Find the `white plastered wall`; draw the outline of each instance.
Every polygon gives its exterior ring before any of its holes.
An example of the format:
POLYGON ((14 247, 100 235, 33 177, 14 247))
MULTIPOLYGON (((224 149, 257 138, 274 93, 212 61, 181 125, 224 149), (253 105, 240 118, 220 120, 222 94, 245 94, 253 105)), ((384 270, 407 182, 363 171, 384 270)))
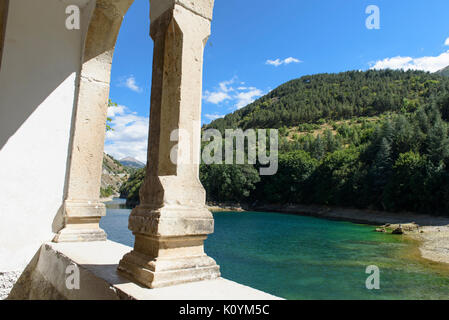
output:
POLYGON ((26 267, 43 242, 51 240, 56 230, 52 226, 64 200, 64 194, 72 120, 78 77, 81 66, 81 57, 85 34, 96 0, 14 0, 10 1, 0 76, 0 283, 2 272, 21 271, 26 267), (81 10, 81 30, 69 30, 64 26, 67 18, 66 7, 71 4, 77 4, 81 10))

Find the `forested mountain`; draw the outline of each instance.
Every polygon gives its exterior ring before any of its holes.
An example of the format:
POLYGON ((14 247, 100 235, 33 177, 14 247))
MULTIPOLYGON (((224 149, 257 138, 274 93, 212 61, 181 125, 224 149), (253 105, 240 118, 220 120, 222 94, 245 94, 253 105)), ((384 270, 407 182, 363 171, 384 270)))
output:
POLYGON ((442 75, 448 77, 449 77, 449 66, 446 67, 436 72, 437 74, 442 75))
MULTIPOLYGON (((304 77, 288 82, 251 104, 202 128, 216 128, 222 131, 228 128, 279 128, 279 168, 277 174, 270 176, 259 176, 259 165, 200 165, 200 178, 207 192, 207 200, 218 202, 236 201, 249 203, 296 204, 313 204, 377 209, 400 212, 407 211, 449 215, 449 77, 417 71, 370 71, 363 72, 354 71, 337 74, 322 74, 304 77)), ((121 191, 138 202, 138 189, 145 173, 142 171, 134 175, 121 191)))
POLYGON ((101 187, 100 191, 101 197, 106 198, 115 195, 119 195, 119 190, 123 183, 127 181, 130 175, 130 170, 118 161, 108 154, 104 153, 103 160, 101 182, 101 187))
POLYGON ((445 96, 449 91, 449 79, 438 74, 434 74, 418 71, 369 70, 365 72, 357 71, 352 71, 336 74, 320 74, 302 77, 288 82, 280 86, 248 106, 211 123, 207 128, 215 128, 221 131, 226 128, 279 128, 283 126, 291 127, 306 123, 316 123, 320 121, 340 120, 363 116, 367 117, 379 115, 387 111, 396 112, 411 112, 416 111, 417 107, 430 102, 439 96, 445 96))
POLYGON ((145 173, 146 169, 142 168, 138 169, 131 174, 128 180, 121 187, 119 191, 120 193, 120 198, 127 198, 127 205, 137 205, 139 202, 139 191, 145 177, 145 173))

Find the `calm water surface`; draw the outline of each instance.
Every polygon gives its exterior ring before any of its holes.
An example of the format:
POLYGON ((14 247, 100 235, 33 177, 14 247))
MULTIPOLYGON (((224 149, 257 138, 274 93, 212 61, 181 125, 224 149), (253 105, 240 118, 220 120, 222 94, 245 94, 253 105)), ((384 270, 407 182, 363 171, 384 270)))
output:
MULTIPOLYGON (((449 271, 444 266, 417 258, 416 244, 405 240, 401 237, 373 232, 373 227, 343 222, 331 221, 310 217, 272 213, 246 212, 247 213, 225 212, 215 214, 215 233, 209 237, 205 244, 206 252, 220 264, 222 277, 289 299, 449 299, 449 271), (365 286, 366 275, 365 270, 368 265, 377 265, 381 271, 380 290, 368 291, 365 286)), ((131 211, 124 206, 122 199, 108 203, 107 216, 101 220, 101 227, 105 229, 109 239, 129 246, 133 245, 133 236, 127 228, 128 217, 131 211)))

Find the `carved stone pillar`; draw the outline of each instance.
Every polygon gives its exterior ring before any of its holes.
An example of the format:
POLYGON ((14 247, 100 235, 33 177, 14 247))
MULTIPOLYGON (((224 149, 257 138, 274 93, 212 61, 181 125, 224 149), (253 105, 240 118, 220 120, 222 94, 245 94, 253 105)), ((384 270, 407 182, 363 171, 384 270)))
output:
POLYGON ((199 180, 200 128, 202 83, 203 50, 209 36, 214 0, 151 0, 151 35, 154 41, 153 74, 152 84, 148 162, 146 178, 140 191, 141 204, 133 210, 129 219, 129 228, 135 236, 134 250, 124 256, 118 268, 123 274, 148 287, 153 288, 168 286, 186 282, 214 279, 220 276, 219 268, 215 261, 204 253, 204 241, 214 228, 213 216, 205 206, 205 191, 199 180))
POLYGON ((69 165, 66 190, 66 197, 63 207, 63 227, 54 238, 54 242, 106 241, 106 233, 99 226, 100 219, 106 214, 105 204, 100 201, 100 191, 104 144, 106 125, 111 67, 115 45, 123 18, 133 0, 123 0, 119 1, 107 0, 96 0, 92 14, 88 15, 87 30, 81 29, 85 33, 83 59, 79 80, 78 98, 73 121, 69 165))

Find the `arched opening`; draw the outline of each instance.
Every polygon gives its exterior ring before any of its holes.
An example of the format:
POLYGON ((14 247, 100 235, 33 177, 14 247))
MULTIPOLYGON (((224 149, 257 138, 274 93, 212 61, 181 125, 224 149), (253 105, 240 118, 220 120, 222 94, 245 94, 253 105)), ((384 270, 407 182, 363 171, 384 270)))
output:
MULTIPOLYGON (((111 104, 108 111, 108 122, 105 143, 105 154, 120 162, 137 169, 143 167, 147 161, 147 150, 148 142, 151 84, 153 42, 149 34, 150 22, 148 14, 149 10, 149 1, 135 1, 128 11, 122 24, 116 45, 112 67, 110 91, 109 97, 111 104)), ((113 174, 127 168, 121 167, 110 171, 108 177, 112 177, 113 174)), ((103 175, 102 189, 107 188, 107 177, 103 175)), ((119 187, 115 187, 116 195, 119 191, 119 187)), ((133 173, 131 169, 126 174, 133 173)))
POLYGON ((78 81, 78 98, 74 112, 69 160, 68 181, 66 186, 63 219, 63 229, 59 231, 54 240, 55 242, 105 240, 107 235, 99 227, 99 219, 105 215, 105 205, 99 201, 100 182, 109 92, 111 68, 115 45, 123 18, 133 0, 126 0, 115 2, 100 0, 95 3, 86 35, 82 59, 83 63, 78 81))
MULTIPOLYGON (((205 207, 205 191, 199 180, 199 164, 203 55, 205 45, 210 34, 213 5, 213 1, 203 0, 198 2, 151 0, 151 22, 150 33, 154 43, 150 122, 148 165, 145 179, 140 192, 141 204, 132 211, 129 220, 129 228, 135 236, 134 250, 124 256, 117 269, 128 277, 151 288, 162 287, 182 283, 216 278, 220 276, 219 269, 215 261, 204 253, 204 241, 213 231, 214 222, 212 214, 205 207)), ((100 182, 110 83, 112 59, 116 41, 123 17, 133 1, 129 0, 114 2, 105 0, 96 2, 87 32, 79 81, 78 96, 73 125, 67 191, 64 206, 64 227, 55 237, 54 242, 93 241, 106 241, 106 234, 99 226, 99 221, 105 214, 105 205, 99 201, 100 182)))
MULTIPOLYGON (((142 205, 135 210, 130 220, 130 226, 137 240, 133 251, 125 256, 120 264, 120 271, 148 287, 155 287, 218 277, 218 266, 204 254, 203 242, 212 230, 213 220, 203 205, 204 193, 197 181, 197 166, 171 162, 170 156, 177 141, 184 154, 193 155, 198 149, 195 136, 183 135, 196 132, 201 81, 202 55, 209 29, 211 0, 183 0, 151 0, 157 7, 150 13, 153 24, 151 34, 155 42, 152 107, 150 143, 155 152, 150 155, 151 167, 148 171, 148 177, 142 189, 142 205), (198 2, 205 6, 197 7, 198 2)), ((69 75, 72 82, 47 106, 54 107, 35 123, 39 128, 50 125, 51 121, 70 124, 73 100, 75 104, 69 156, 68 182, 64 207, 64 228, 55 241, 81 241, 104 240, 105 235, 97 224, 104 213, 104 206, 98 199, 99 180, 110 82, 112 58, 117 37, 124 16, 133 0, 117 0, 79 1, 85 3, 83 19, 83 45, 78 43, 78 34, 72 33, 73 38, 68 38, 65 32, 60 32, 60 38, 49 37, 48 31, 63 26, 63 9, 63 2, 53 2, 53 11, 32 0, 20 8, 17 1, 4 0, 0 4, 0 50, 4 49, 5 35, 4 28, 9 4, 21 14, 7 22, 16 26, 15 37, 23 43, 30 39, 39 41, 42 47, 35 51, 32 43, 24 50, 10 51, 5 46, 5 57, 10 58, 19 53, 20 57, 3 61, 3 69, 20 66, 25 72, 11 81, 2 73, 0 111, 30 107, 42 110, 40 102, 53 94, 69 75), (22 18, 32 16, 37 8, 41 8, 38 23, 43 29, 34 29, 33 22, 23 28, 22 21, 31 20, 22 18), (24 92, 39 84, 45 86, 37 98, 36 91, 24 92), (28 89, 18 83, 30 79, 28 89), (6 86, 8 81, 14 84, 14 92, 8 92, 13 86, 6 86), (62 39, 68 39, 62 46, 58 46, 62 39), (41 81, 46 70, 47 81, 41 81), (5 99, 8 94, 14 98, 5 99), (22 53, 27 59, 22 59, 22 53)), ((14 190, 26 179, 33 181, 26 185, 28 193, 44 190, 54 203, 63 199, 56 191, 64 189, 58 179, 50 189, 41 181, 50 179, 47 168, 63 173, 65 169, 62 165, 57 168, 53 165, 65 163, 67 142, 47 139, 52 135, 69 137, 69 133, 54 126, 49 130, 30 130, 25 138, 12 144, 23 149, 35 144, 39 150, 25 156, 21 153, 2 154, 9 161, 2 172, 2 179, 11 181, 14 190), (18 159, 44 154, 53 148, 60 156, 49 165, 36 167, 26 164, 19 167, 28 169, 23 180, 5 179, 12 176, 4 173, 16 167, 18 159), (37 171, 37 175, 26 176, 30 171, 37 171)), ((37 230, 44 226, 49 228, 46 218, 56 211, 47 203, 35 203, 24 195, 19 198, 20 205, 1 210, 13 217, 18 211, 17 218, 6 220, 1 239, 11 238, 5 247, 11 252, 22 245, 21 238, 32 239, 40 245, 47 235, 36 237, 30 230, 37 230), (41 211, 47 211, 47 216, 42 215, 41 211)), ((306 256, 295 240, 290 248, 281 246, 277 238, 272 238, 267 244, 276 244, 287 256, 286 263, 300 269, 291 259, 291 252, 298 250, 301 257, 306 256)), ((384 158, 391 157, 387 139, 381 149, 378 166, 372 177, 381 176, 384 158)), ((403 165, 407 161, 417 167, 425 163, 409 152, 398 164, 403 165)), ((447 147, 447 132, 441 135, 435 130, 431 143, 434 150, 442 149, 437 135, 443 136, 447 147)), ((12 132, 14 120, 11 114, 3 118, 2 127, 12 132)), ((268 60, 267 64, 274 66, 292 63, 294 57, 283 59, 268 60)), ((284 189, 293 183, 282 181, 278 184, 280 192, 297 192, 296 188, 284 189)), ((338 171, 340 158, 330 158, 328 169, 338 171)), ((286 238, 285 229, 276 234, 271 223, 265 233, 286 238)), ((324 232, 315 232, 316 239, 308 242, 321 246, 324 232)), ((413 111, 415 103, 404 98, 404 111, 413 111)), ((301 89, 314 83, 314 78, 309 76, 302 80, 301 89)), ((270 269, 269 265, 259 262, 263 278, 270 269)), ((108 264, 116 270, 119 259, 115 256, 108 264)), ((255 237, 261 252, 267 249, 264 242, 255 237)), ((415 172, 401 171, 400 179, 406 179, 415 172)), ((322 145, 317 143, 316 153, 323 157, 322 145)), ((431 88, 435 81, 426 81, 422 87, 431 88)), ((350 248, 356 241, 352 238, 343 247, 350 248)), ((383 101, 377 100, 378 108, 388 107, 388 103, 382 106, 383 101)), ((348 158, 348 167, 358 168, 352 164, 353 158, 348 158)), ((346 173, 342 172, 341 178, 334 179, 338 182, 346 178, 346 173)), ((39 165, 51 157, 38 158, 39 165)), ((299 223, 293 233, 305 228, 299 223)), ((82 245, 77 243, 74 247, 82 253, 82 245)), ((253 11, 253 16, 262 21, 261 16, 253 11)), ((17 259, 12 255, 8 255, 6 261, 17 259)), ((276 102, 280 97, 273 96, 270 102, 276 102)), ((347 201, 353 202, 356 197, 346 197, 347 201)), ((342 107, 342 114, 352 111, 342 107)), ((19 250, 16 256, 27 256, 19 250)), ((308 278, 309 274, 292 279, 308 278)), ((344 100, 344 95, 335 95, 339 99, 344 100)), ((10 194, 2 191, 4 199, 10 194)), ((24 116, 25 121, 34 109, 24 116)), ((445 125, 436 129, 448 130, 445 125)), ((248 276, 256 272, 252 267, 248 276)), ((346 129, 342 127, 342 132, 347 136, 346 129)), ((249 256, 246 249, 242 256, 249 256)), ((323 175, 322 181, 330 181, 323 175)), ((406 188, 402 193, 410 195, 406 188)), ((366 238, 356 242, 365 243, 366 238)), ((49 271, 58 275, 65 273, 49 271)), ((336 239, 337 244, 341 244, 341 239, 336 239)), ((436 156, 432 161, 440 161, 436 156)), ((316 280, 323 276, 317 274, 316 280)), ((320 24, 324 20, 316 19, 320 24)), ((398 178, 400 188, 402 183, 398 178)))
MULTIPOLYGON (((125 16, 120 29, 115 48, 113 63, 112 62, 107 128, 104 149, 104 157, 101 187, 102 197, 111 201, 105 201, 107 213, 100 221, 100 227, 107 232, 109 240, 125 244, 132 247, 134 243, 134 238, 128 227, 128 220, 131 210, 136 204, 116 197, 126 194, 121 192, 121 188, 128 183, 129 178, 136 175, 143 176, 147 159, 150 112, 151 81, 154 43, 149 34, 150 26, 150 21, 148 13, 150 9, 150 1, 134 1, 125 16), (117 226, 120 226, 120 232, 108 232, 108 230, 117 230, 117 226)), ((134 187, 132 193, 137 195, 140 188, 134 187)))

